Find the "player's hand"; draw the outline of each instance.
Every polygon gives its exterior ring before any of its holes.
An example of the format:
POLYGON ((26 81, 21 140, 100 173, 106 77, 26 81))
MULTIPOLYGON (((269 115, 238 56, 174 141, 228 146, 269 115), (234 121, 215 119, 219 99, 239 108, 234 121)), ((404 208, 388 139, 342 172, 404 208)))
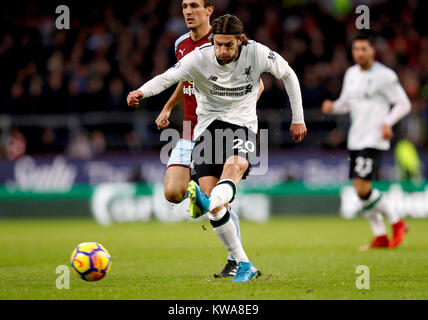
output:
POLYGON ((136 108, 139 106, 139 100, 140 100, 144 97, 143 93, 139 90, 135 90, 130 92, 127 97, 127 102, 128 106, 136 108))
POLYGON ((298 143, 302 141, 303 139, 307 134, 307 131, 306 126, 303 122, 303 124, 291 124, 290 129, 290 133, 294 142, 298 143))
POLYGON ((322 102, 321 110, 324 114, 328 114, 332 112, 333 108, 333 104, 334 102, 330 100, 324 100, 323 104, 322 102))
POLYGON ((169 110, 164 108, 159 115, 155 121, 155 122, 157 126, 158 130, 164 129, 168 127, 170 123, 169 120, 168 121, 171 111, 169 110))
POLYGON ((391 126, 386 124, 383 124, 382 127, 382 138, 386 140, 388 140, 392 139, 393 135, 393 131, 391 126))

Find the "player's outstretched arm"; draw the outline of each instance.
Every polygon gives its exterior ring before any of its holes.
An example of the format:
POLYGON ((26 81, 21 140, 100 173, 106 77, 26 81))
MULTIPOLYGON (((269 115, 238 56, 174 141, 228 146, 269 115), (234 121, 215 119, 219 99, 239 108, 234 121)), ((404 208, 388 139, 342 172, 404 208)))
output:
POLYGON ((127 101, 129 106, 134 107, 138 107, 140 99, 154 96, 162 92, 176 83, 186 81, 193 78, 193 70, 197 64, 195 50, 187 55, 179 62, 169 69, 162 74, 159 75, 147 82, 137 90, 133 91, 128 94, 127 101))
POLYGON ((183 90, 184 85, 181 81, 177 86, 176 90, 174 92, 168 101, 163 108, 161 112, 155 121, 156 124, 158 129, 164 129, 168 127, 169 125, 169 118, 172 110, 182 101, 184 97, 183 90))

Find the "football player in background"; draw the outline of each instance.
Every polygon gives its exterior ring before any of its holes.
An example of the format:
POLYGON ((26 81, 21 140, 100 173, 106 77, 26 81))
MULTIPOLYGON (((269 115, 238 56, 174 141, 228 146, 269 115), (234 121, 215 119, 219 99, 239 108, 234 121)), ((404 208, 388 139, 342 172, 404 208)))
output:
POLYGON ((370 245, 362 247, 361 249, 380 248, 395 248, 402 242, 408 228, 405 222, 401 220, 388 201, 379 190, 372 187, 372 180, 378 180, 382 153, 390 148, 390 141, 393 136, 393 126, 409 113, 411 108, 410 102, 394 71, 375 60, 375 49, 372 35, 361 33, 354 40, 352 46, 352 54, 355 64, 346 71, 340 96, 336 101, 325 100, 322 105, 322 112, 326 114, 350 114, 351 126, 348 135, 347 145, 350 155, 350 176, 357 194, 361 200, 364 213, 370 224, 375 237, 370 245), (387 232, 384 222, 383 217, 384 215, 392 226, 393 236, 390 241, 387 236, 387 232))

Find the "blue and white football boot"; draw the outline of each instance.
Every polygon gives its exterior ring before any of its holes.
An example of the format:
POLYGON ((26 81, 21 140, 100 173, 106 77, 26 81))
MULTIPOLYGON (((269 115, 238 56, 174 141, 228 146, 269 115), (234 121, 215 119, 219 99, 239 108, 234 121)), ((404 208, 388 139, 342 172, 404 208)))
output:
POLYGON ((234 280, 231 281, 236 282, 247 282, 249 281, 255 276, 259 277, 261 274, 255 266, 250 262, 246 262, 240 261, 238 264, 238 268, 234 280))

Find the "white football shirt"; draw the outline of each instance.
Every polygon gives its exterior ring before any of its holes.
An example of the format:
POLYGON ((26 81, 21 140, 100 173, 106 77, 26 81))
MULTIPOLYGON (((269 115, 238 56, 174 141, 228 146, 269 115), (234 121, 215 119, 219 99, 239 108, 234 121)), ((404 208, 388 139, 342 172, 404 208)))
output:
POLYGON ((388 150, 390 147, 390 141, 382 138, 382 127, 383 123, 393 126, 410 111, 410 102, 404 90, 400 84, 397 76, 395 72, 381 63, 375 61, 370 68, 363 71, 359 65, 355 65, 349 68, 345 73, 342 90, 339 99, 334 102, 333 113, 338 114, 350 113, 351 125, 348 135, 348 150, 361 150, 367 148, 372 148, 382 150, 388 150))
POLYGON ((258 124, 256 111, 257 95, 259 90, 261 73, 267 72, 284 81, 285 87, 290 100, 292 111, 292 123, 299 124, 304 123, 303 108, 299 82, 296 75, 289 65, 280 55, 261 44, 250 40, 248 45, 243 45, 239 58, 233 62, 225 65, 219 64, 215 55, 214 45, 206 44, 189 53, 174 66, 162 74, 145 83, 139 90, 148 98, 159 93, 178 82, 193 80, 196 98, 198 106, 196 110, 198 121, 194 133, 194 139, 198 138, 202 133, 215 119, 245 127, 256 133, 258 129, 258 124))

